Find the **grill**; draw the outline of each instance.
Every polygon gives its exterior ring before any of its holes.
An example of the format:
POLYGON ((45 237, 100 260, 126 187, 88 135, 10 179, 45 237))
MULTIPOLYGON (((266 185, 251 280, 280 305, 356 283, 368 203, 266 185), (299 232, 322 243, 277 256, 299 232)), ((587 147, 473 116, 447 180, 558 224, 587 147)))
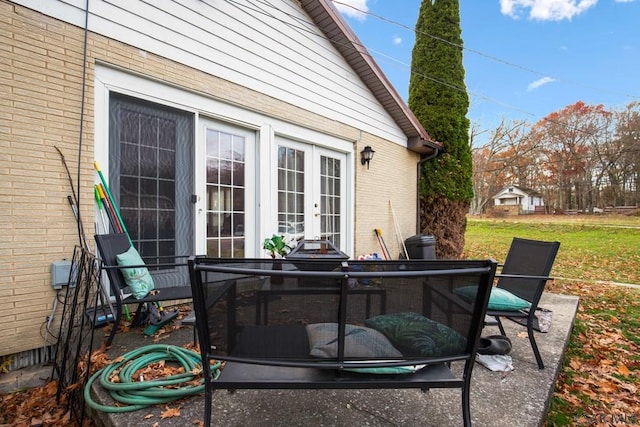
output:
POLYGON ((329 240, 309 240, 303 239, 298 244, 286 257, 287 260, 292 262, 299 270, 315 270, 320 269, 329 271, 339 267, 342 261, 349 259, 348 255, 341 251, 329 240))

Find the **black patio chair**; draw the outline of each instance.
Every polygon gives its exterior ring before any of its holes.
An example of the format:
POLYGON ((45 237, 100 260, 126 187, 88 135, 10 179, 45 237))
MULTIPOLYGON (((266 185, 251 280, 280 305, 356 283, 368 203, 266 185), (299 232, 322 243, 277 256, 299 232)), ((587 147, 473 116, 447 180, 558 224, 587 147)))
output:
MULTIPOLYGON (((143 306, 147 303, 155 304, 164 301, 192 299, 190 284, 185 274, 185 282, 175 286, 157 288, 142 298, 136 298, 132 295, 124 297, 128 286, 121 272, 121 268, 117 261, 117 255, 124 253, 131 248, 131 244, 126 234, 120 233, 94 235, 102 264, 101 268, 107 273, 110 284, 111 291, 115 299, 114 323, 106 342, 106 346, 110 345, 120 324, 125 304, 138 304, 132 327, 138 325, 143 306)), ((187 268, 187 258, 183 256, 184 262, 178 262, 151 264, 145 264, 150 269, 165 268, 187 268)))
POLYGON ((526 326, 529 340, 539 368, 543 370, 544 366, 534 335, 536 320, 535 313, 547 281, 551 279, 549 275, 561 242, 551 242, 514 238, 500 273, 496 275, 497 281, 496 288, 503 290, 528 302, 531 307, 524 309, 492 309, 491 300, 486 315, 495 318, 502 335, 506 336, 500 317, 506 317, 526 326))

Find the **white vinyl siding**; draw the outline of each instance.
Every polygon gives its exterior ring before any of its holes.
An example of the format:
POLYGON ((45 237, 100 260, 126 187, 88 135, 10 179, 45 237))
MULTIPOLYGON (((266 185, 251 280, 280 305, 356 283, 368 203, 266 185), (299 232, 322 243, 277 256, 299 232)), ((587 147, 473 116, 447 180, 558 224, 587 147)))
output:
MULTIPOLYGON (((142 61, 146 52, 150 52, 233 82, 313 112, 361 129, 406 147, 406 136, 342 57, 294 0, 275 0, 268 2, 257 0, 167 0, 163 1, 121 0, 90 0, 89 30, 136 47, 141 50, 142 61)), ((17 0, 18 3, 78 26, 84 27, 84 0, 17 0)))

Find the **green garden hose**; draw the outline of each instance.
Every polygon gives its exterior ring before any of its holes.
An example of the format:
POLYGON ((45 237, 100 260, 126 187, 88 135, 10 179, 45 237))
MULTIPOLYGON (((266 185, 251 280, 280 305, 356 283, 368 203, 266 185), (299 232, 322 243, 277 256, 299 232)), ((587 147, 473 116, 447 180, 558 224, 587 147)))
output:
MULTIPOLYGON (((166 403, 204 391, 204 377, 197 381, 197 385, 192 384, 202 373, 202 367, 200 355, 193 351, 177 346, 156 344, 143 347, 127 353, 109 365, 97 371, 91 376, 84 389, 84 399, 89 406, 99 411, 111 413, 120 413, 133 411, 145 408, 152 405, 166 403), (160 361, 167 361, 178 362, 184 369, 184 373, 168 376, 163 379, 144 381, 133 381, 133 376, 139 369, 160 361), (126 406, 107 406, 95 402, 91 396, 91 386, 99 376, 100 385, 107 390, 115 401, 126 406), (116 369, 118 382, 113 382, 111 378, 116 369)), ((219 375, 220 362, 210 366, 215 378, 219 375)))

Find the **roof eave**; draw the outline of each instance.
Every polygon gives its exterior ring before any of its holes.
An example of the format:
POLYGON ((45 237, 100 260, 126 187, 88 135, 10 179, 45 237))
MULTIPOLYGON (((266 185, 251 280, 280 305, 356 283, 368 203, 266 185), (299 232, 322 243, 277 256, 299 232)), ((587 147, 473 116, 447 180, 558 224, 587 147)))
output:
POLYGON ((343 56, 376 98, 380 102, 407 137, 407 148, 415 152, 428 155, 436 153, 443 146, 430 137, 417 118, 409 108, 364 46, 346 22, 330 0, 300 0, 301 5, 329 40, 343 56))

